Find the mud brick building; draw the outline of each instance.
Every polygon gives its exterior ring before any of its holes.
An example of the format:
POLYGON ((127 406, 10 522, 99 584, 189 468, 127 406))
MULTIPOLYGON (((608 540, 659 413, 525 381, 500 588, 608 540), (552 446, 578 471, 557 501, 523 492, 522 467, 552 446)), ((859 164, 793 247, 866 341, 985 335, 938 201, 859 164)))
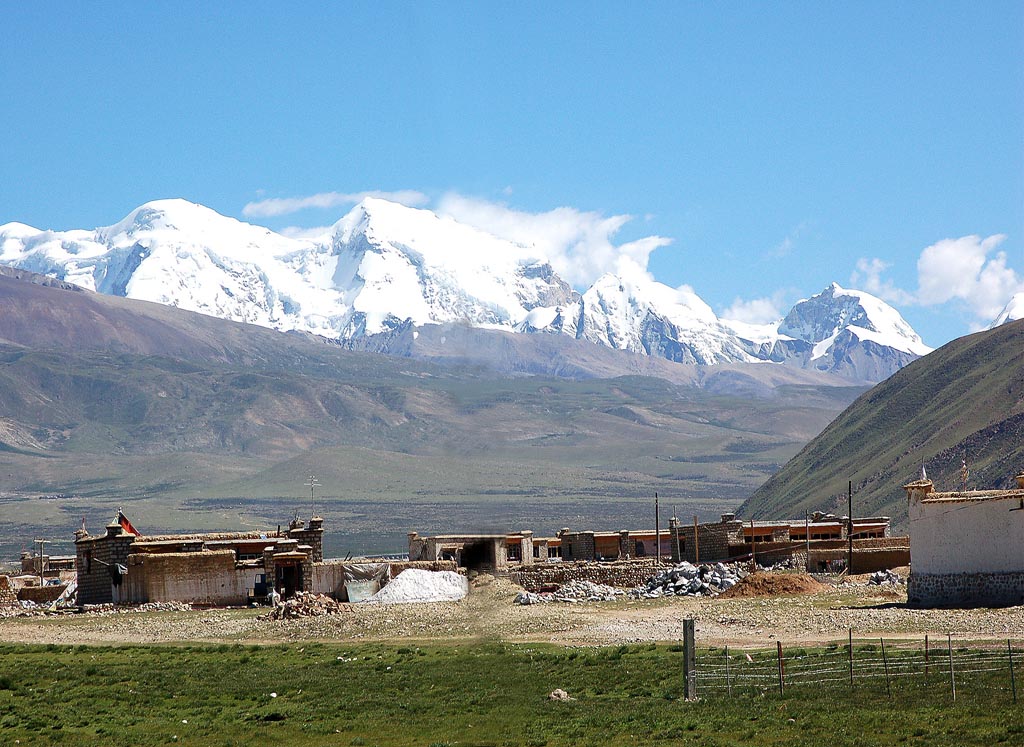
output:
POLYGON ((911 572, 908 582, 908 603, 920 606, 979 606, 1018 605, 1024 603, 1024 470, 1015 476, 1016 487, 1012 489, 935 492, 933 483, 925 478, 905 485, 910 523, 911 572))
POLYGON ((127 532, 117 521, 108 525, 102 535, 93 536, 80 529, 75 539, 79 604, 134 603, 175 600, 201 604, 244 604, 265 594, 269 585, 285 589, 287 596, 299 590, 313 590, 317 580, 328 578, 330 574, 316 573, 314 566, 322 563, 322 519, 312 517, 306 525, 296 519, 284 532, 257 532, 140 536, 127 532))

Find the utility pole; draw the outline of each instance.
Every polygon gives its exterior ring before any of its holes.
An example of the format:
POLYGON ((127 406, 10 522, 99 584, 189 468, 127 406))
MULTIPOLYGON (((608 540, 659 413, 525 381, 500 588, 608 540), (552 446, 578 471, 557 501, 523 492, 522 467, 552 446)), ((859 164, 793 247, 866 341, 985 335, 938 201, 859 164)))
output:
POLYGON ((805 509, 805 547, 806 553, 805 570, 810 571, 810 546, 809 523, 809 512, 805 509))
POLYGON ((51 542, 43 539, 38 539, 34 541, 39 545, 38 562, 38 570, 40 587, 44 585, 44 545, 51 542))
POLYGON ((695 558, 695 564, 698 565, 700 564, 699 546, 698 529, 698 516, 694 514, 694 536, 695 558))
POLYGON ((847 576, 852 575, 853 543, 853 536, 854 532, 853 527, 852 496, 852 480, 848 482, 848 561, 847 576))
POLYGON ((660 566, 661 558, 660 533, 660 514, 658 494, 655 491, 655 507, 656 529, 656 561, 660 566))

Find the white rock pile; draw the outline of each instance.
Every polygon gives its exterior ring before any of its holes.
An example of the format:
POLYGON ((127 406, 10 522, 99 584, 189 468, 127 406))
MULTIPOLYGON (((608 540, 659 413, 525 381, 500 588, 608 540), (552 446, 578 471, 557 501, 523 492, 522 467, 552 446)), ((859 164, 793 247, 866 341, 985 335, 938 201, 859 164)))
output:
POLYGON ((559 587, 558 591, 537 593, 526 591, 521 591, 514 600, 514 604, 525 605, 556 602, 570 603, 608 601, 623 597, 627 593, 623 590, 606 585, 583 580, 573 580, 559 587))
POLYGON ((674 567, 661 571, 650 578, 645 587, 641 587, 630 592, 631 597, 651 599, 667 596, 715 596, 733 586, 749 574, 737 565, 727 565, 723 563, 716 563, 712 565, 703 564, 698 567, 686 561, 674 567))
POLYGON ((468 594, 468 581, 466 577, 451 571, 432 571, 413 568, 409 568, 403 571, 378 592, 361 603, 399 604, 404 603, 425 603, 449 601, 458 601, 468 594))
POLYGON ((904 584, 904 580, 896 573, 890 570, 881 570, 872 574, 868 581, 869 584, 876 585, 887 585, 898 586, 904 584))

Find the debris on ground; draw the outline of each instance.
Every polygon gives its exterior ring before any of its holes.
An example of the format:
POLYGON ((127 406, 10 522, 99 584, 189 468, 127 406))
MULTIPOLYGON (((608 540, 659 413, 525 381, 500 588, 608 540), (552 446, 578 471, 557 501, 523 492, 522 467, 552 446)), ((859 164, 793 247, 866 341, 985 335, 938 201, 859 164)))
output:
POLYGON ((783 595, 792 595, 813 593, 824 589, 824 585, 805 573, 782 573, 759 572, 748 575, 731 588, 721 594, 722 598, 757 597, 783 595))
POLYGON ((560 586, 555 590, 535 593, 524 590, 518 593, 514 601, 515 604, 524 605, 557 602, 569 603, 603 601, 612 601, 625 595, 626 591, 610 586, 583 580, 574 580, 560 586))
POLYGON ((868 581, 869 584, 876 585, 883 585, 900 586, 905 583, 902 577, 892 570, 881 570, 872 574, 868 581))
POLYGON ((565 691, 559 688, 553 691, 549 694, 548 699, 554 701, 567 701, 576 700, 573 698, 565 691))
POLYGON ((326 595, 299 591, 293 596, 271 610, 266 615, 260 616, 264 619, 281 620, 341 614, 350 610, 349 604, 341 603, 326 595))
POLYGON ((467 577, 452 571, 431 571, 413 568, 408 568, 400 573, 377 593, 360 603, 367 604, 377 603, 382 604, 421 603, 449 601, 457 601, 465 597, 469 590, 467 577))
POLYGON ((630 595, 634 598, 652 599, 667 596, 715 596, 733 587, 748 575, 747 571, 735 564, 714 563, 697 566, 685 561, 675 567, 661 571, 650 578, 645 586, 632 591, 630 595))

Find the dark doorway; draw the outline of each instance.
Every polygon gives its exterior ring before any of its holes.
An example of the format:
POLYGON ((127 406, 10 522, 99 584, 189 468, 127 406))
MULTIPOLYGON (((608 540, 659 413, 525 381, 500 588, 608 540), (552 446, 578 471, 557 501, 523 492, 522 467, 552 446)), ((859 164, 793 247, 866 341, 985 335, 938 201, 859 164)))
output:
POLYGON ((460 566, 468 569, 475 570, 480 570, 486 568, 493 569, 494 565, 493 549, 493 542, 489 541, 482 541, 478 542, 465 544, 462 548, 460 566))
POLYGON ((297 564, 279 565, 276 568, 276 587, 281 591, 284 598, 289 598, 293 596, 295 592, 302 589, 301 566, 297 564))

